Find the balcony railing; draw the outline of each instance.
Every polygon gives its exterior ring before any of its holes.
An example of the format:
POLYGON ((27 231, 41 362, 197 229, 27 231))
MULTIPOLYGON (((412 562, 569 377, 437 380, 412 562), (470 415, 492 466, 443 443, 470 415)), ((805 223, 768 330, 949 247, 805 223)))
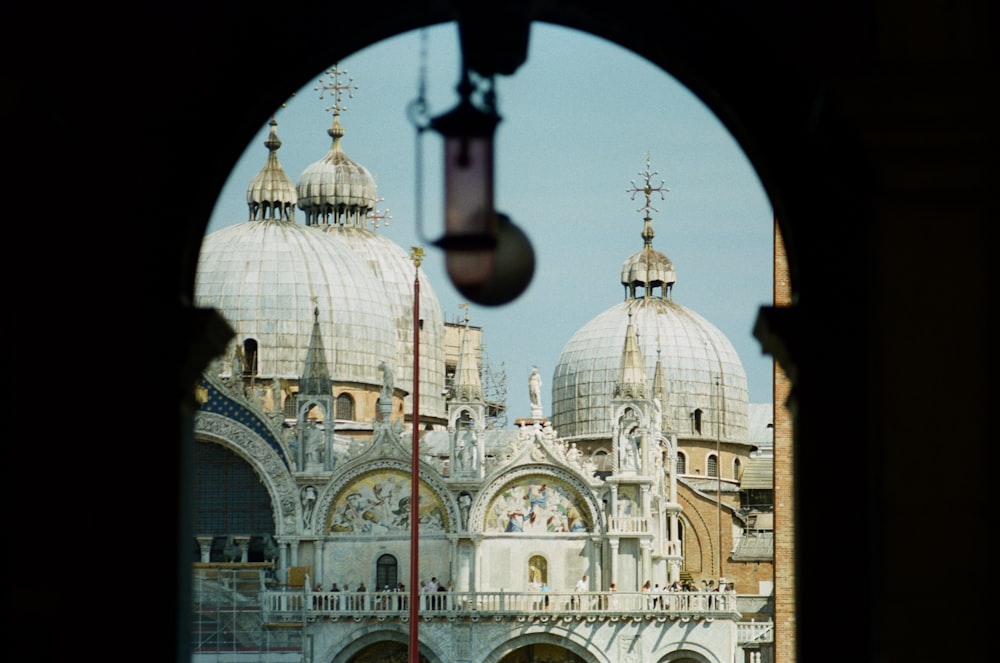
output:
POLYGON ((750 644, 772 643, 774 639, 774 626, 773 622, 757 622, 752 620, 748 622, 741 622, 737 624, 737 637, 738 641, 741 645, 750 644))
MULTIPOLYGON (((481 618, 529 617, 565 619, 599 617, 642 619, 740 619, 736 594, 727 592, 671 592, 660 594, 636 592, 501 592, 435 592, 418 595, 418 614, 425 619, 440 618, 477 620, 481 618)), ((409 619, 409 592, 321 592, 285 589, 268 591, 261 593, 263 620, 270 623, 323 619, 351 619, 358 621, 369 619, 409 619)))
POLYGON ((650 532, 649 519, 645 517, 629 516, 612 516, 608 518, 608 529, 609 533, 631 533, 646 534, 650 532))

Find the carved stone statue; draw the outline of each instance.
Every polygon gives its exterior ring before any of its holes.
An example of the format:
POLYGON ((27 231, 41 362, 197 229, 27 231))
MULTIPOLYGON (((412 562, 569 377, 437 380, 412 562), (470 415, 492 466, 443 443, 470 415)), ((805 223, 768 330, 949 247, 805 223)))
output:
POLYGON ((394 386, 392 370, 384 361, 379 363, 379 369, 382 374, 382 387, 380 397, 384 402, 391 402, 394 386))
POLYGON ((310 464, 317 463, 323 463, 325 456, 325 444, 323 431, 315 420, 309 420, 306 424, 306 429, 304 432, 304 451, 306 455, 306 462, 310 464))
POLYGON ((535 410, 541 411, 541 394, 542 380, 537 366, 533 366, 531 374, 529 378, 529 393, 533 414, 535 410))
POLYGON ((315 503, 317 499, 317 494, 315 488, 311 485, 310 485, 303 488, 301 492, 301 499, 303 510, 303 527, 309 528, 315 503))
POLYGON ((622 432, 619 439, 619 467, 623 470, 639 470, 639 451, 638 447, 639 439, 639 434, 637 428, 633 427, 622 432))
POLYGON ((469 513, 472 502, 471 496, 467 493, 462 493, 459 497, 459 502, 462 525, 462 530, 468 530, 468 525, 469 513))

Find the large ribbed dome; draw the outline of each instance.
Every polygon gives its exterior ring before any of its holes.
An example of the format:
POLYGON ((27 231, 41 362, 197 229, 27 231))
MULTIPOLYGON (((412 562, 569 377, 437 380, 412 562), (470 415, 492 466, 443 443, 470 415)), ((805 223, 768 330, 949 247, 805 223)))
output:
POLYGON ((613 422, 612 399, 623 368, 623 353, 630 321, 634 325, 647 383, 645 393, 653 393, 658 360, 666 392, 660 403, 665 403, 664 426, 684 437, 721 437, 727 440, 744 440, 747 434, 748 389, 745 370, 731 342, 721 331, 698 314, 671 300, 676 274, 671 260, 652 248, 651 194, 667 191, 662 185, 652 187, 648 155, 644 187, 633 186, 632 192, 645 194, 643 248, 623 261, 620 281, 625 288, 626 300, 606 310, 579 329, 565 345, 554 372, 552 392, 553 405, 552 424, 561 436, 599 438, 610 436, 613 422))
MULTIPOLYGON (((268 162, 246 190, 251 222, 206 236, 201 256, 196 293, 201 303, 218 308, 237 330, 237 343, 252 337, 259 345, 259 375, 292 378, 301 375, 312 330, 312 311, 317 308, 332 379, 340 383, 355 381, 375 385, 383 383, 377 366, 383 361, 392 368, 395 385, 406 392, 404 411, 412 414, 414 264, 403 248, 367 226, 378 227, 379 219, 368 217, 375 207, 377 188, 366 168, 348 159, 339 145, 344 132, 339 120, 341 93, 350 86, 339 83, 340 70, 332 69, 333 80, 322 89, 336 93, 332 148, 323 158, 305 169, 296 187, 284 173, 275 154, 280 146, 273 119, 266 145, 269 151, 268 162), (308 217, 305 226, 293 223, 295 201, 308 217)), ((421 413, 428 418, 445 419, 444 324, 438 299, 426 278, 421 274, 420 316, 422 320, 420 378, 421 413)))
POLYGON ((673 429, 685 438, 693 434, 692 413, 701 408, 708 425, 701 430, 710 437, 715 435, 720 392, 724 411, 723 439, 742 439, 746 437, 748 392, 745 370, 732 344, 720 330, 696 313, 670 300, 650 297, 627 300, 611 307, 581 327, 565 345, 554 372, 552 392, 553 405, 552 424, 561 436, 610 437, 613 422, 611 400, 619 375, 630 310, 638 337, 650 390, 658 358, 666 381, 669 420, 673 429))
POLYGON ((301 377, 317 308, 329 362, 335 380, 380 384, 379 362, 395 363, 397 352, 395 323, 385 290, 350 247, 319 231, 287 221, 252 221, 222 229, 204 237, 197 273, 195 294, 198 305, 217 308, 236 331, 236 344, 252 338, 258 345, 258 375, 294 379, 301 377))
MULTIPOLYGON (((332 224, 321 227, 331 239, 351 249, 369 268, 373 282, 382 285, 391 308, 396 335, 396 352, 394 364, 396 384, 409 393, 404 402, 404 412, 412 413, 414 263, 404 249, 383 235, 366 228, 349 225, 332 224)), ((444 368, 444 323, 438 299, 431 285, 421 270, 420 275, 420 318, 424 321, 420 337, 420 410, 423 417, 447 417, 442 389, 445 383, 444 368)))

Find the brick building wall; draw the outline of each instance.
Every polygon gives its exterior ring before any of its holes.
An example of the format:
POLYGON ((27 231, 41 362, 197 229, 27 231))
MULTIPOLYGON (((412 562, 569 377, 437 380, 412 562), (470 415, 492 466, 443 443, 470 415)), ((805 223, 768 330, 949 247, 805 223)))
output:
MULTIPOLYGON (((775 663, 794 663, 796 659, 795 542, 794 519, 794 457, 791 413, 786 406, 790 393, 790 382, 778 363, 774 361, 774 501, 775 505, 774 524, 775 546, 774 554, 775 596, 775 663)), ((774 305, 778 307, 791 305, 791 287, 783 239, 776 219, 774 225, 774 305)))

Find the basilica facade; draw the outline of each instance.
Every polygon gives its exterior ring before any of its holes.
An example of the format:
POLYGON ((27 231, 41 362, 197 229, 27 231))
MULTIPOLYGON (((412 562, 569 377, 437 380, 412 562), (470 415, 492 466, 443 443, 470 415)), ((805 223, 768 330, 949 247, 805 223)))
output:
POLYGON ((195 587, 195 661, 258 659, 345 662, 403 660, 410 626, 408 601, 420 586, 420 656, 429 661, 696 661, 707 663, 768 660, 767 631, 773 604, 773 541, 770 471, 772 404, 750 404, 744 369, 730 341, 710 322, 674 299, 675 265, 653 245, 648 163, 643 241, 623 262, 620 277, 626 296, 599 311, 568 340, 551 376, 529 377, 529 404, 492 403, 482 387, 482 330, 465 321, 446 323, 433 289, 414 258, 369 223, 378 194, 368 169, 346 157, 339 111, 334 113, 329 152, 292 182, 280 165, 277 124, 273 119, 262 170, 247 186, 248 220, 205 236, 196 283, 197 305, 220 310, 235 332, 230 349, 210 366, 196 386, 195 540, 190 543, 195 587), (197 606, 223 603, 250 609, 220 637, 222 620, 197 606), (497 429, 490 416, 497 407, 510 407, 516 424, 497 429), (414 281, 419 283, 420 340, 414 344, 414 281), (411 566, 414 527, 419 535, 419 568, 411 566))

